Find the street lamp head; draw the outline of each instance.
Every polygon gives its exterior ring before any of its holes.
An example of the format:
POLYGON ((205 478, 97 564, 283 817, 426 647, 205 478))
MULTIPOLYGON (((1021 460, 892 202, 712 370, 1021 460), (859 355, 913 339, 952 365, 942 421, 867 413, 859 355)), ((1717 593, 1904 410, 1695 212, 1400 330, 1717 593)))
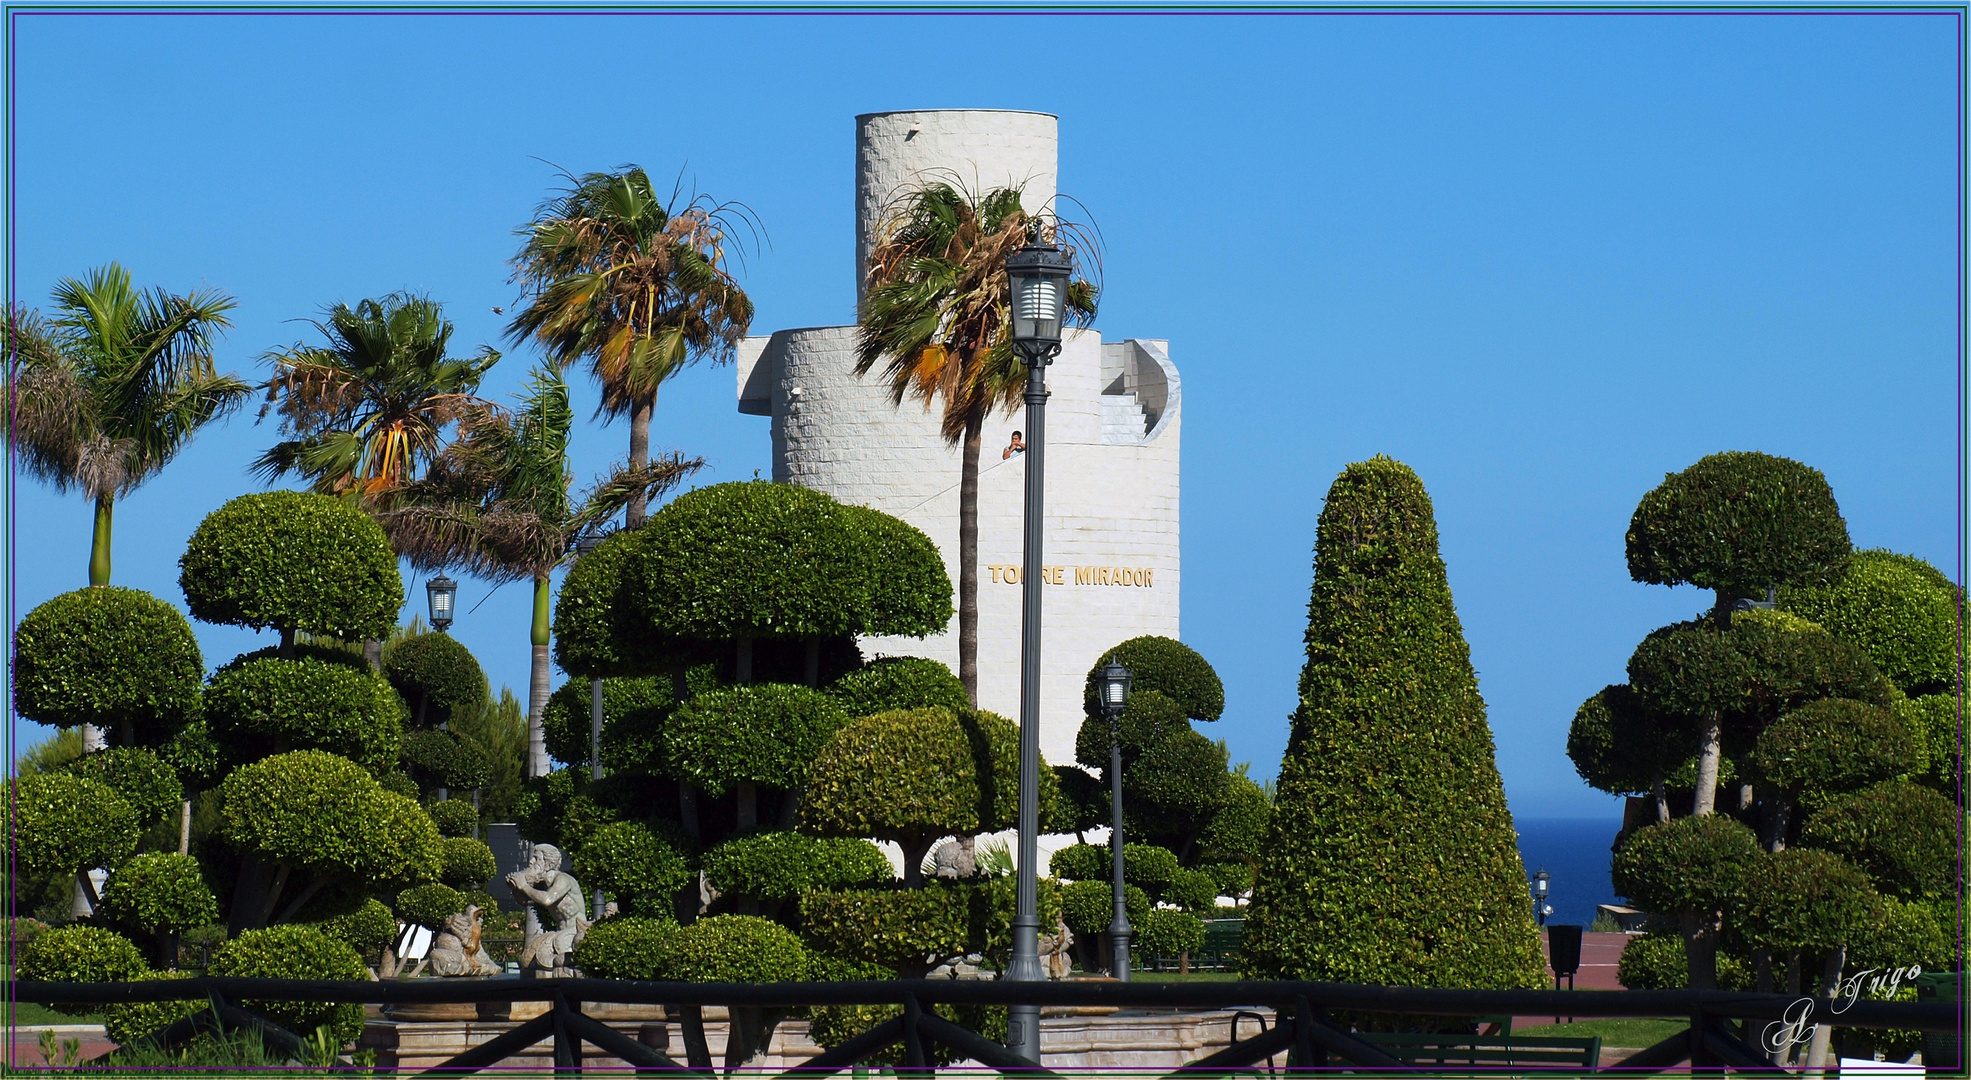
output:
POLYGON ((1006 265, 1011 295, 1011 340, 1020 351, 1030 356, 1049 351, 1060 344, 1067 289, 1072 270, 1072 257, 1055 244, 1035 242, 1028 244, 1007 257, 1006 265))
POLYGON ((586 555, 600 545, 604 537, 591 533, 581 537, 575 541, 574 549, 578 558, 586 555))
POLYGON ((1098 678, 1098 691, 1103 712, 1111 717, 1125 710, 1130 694, 1132 673, 1125 667, 1112 661, 1102 668, 1098 678))
POLYGON ((1544 869, 1540 869, 1533 877, 1534 889, 1537 897, 1546 897, 1549 888, 1550 876, 1544 869))
POLYGON ((454 605, 457 589, 457 583, 442 573, 427 581, 426 585, 429 613, 431 625, 439 632, 445 632, 454 620, 454 605))

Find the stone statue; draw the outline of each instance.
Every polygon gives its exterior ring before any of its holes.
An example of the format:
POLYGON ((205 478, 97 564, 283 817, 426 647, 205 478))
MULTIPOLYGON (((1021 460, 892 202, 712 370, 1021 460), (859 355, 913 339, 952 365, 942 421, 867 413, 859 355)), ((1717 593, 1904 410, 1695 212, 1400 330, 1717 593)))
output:
POLYGON ((976 837, 966 836, 943 842, 932 853, 933 876, 937 878, 963 880, 976 876, 978 869, 976 854, 976 837))
POLYGON ((451 915, 433 939, 426 955, 432 974, 449 977, 498 975, 502 970, 484 948, 481 941, 483 925, 481 910, 477 905, 470 905, 464 913, 451 915))
POLYGON ((1061 916, 1057 914, 1057 929, 1055 934, 1042 936, 1038 939, 1037 952, 1049 979, 1058 980, 1067 977, 1071 969, 1071 955, 1069 951, 1074 941, 1074 935, 1061 916))
POLYGON ((536 977, 570 977, 580 974, 570 965, 570 957, 592 923, 585 916, 581 889, 573 876, 560 870, 562 856, 557 848, 548 844, 533 845, 528 868, 509 875, 506 880, 513 893, 539 910, 544 922, 552 918, 556 929, 529 935, 524 942, 520 962, 524 974, 536 977))

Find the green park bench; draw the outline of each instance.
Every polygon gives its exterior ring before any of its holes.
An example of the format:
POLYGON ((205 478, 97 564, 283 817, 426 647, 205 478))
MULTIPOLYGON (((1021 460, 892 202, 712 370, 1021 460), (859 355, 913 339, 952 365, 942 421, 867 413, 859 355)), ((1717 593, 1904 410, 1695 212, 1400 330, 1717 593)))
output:
POLYGON ((1591 1070, 1598 1068, 1602 1042, 1599 1036, 1583 1038, 1488 1035, 1457 1033, 1356 1033, 1356 1037, 1375 1046, 1412 1066, 1527 1066, 1571 1067, 1591 1070))

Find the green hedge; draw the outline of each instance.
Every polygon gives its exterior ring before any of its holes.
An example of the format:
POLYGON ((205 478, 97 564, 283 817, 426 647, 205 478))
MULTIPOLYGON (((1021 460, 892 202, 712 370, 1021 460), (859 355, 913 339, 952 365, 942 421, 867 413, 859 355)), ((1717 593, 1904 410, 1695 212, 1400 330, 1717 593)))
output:
POLYGON ((1132 695, 1144 691, 1158 691, 1178 704, 1184 716, 1201 721, 1216 721, 1222 714, 1224 706, 1223 684, 1215 671, 1196 651, 1174 639, 1155 636, 1140 636, 1120 643, 1098 658, 1085 678, 1084 706, 1091 715, 1099 715, 1097 683, 1101 670, 1112 661, 1130 669, 1132 695))
POLYGON ((120 795, 136 814, 140 825, 149 826, 169 816, 174 817, 178 814, 185 795, 177 771, 156 752, 140 747, 116 746, 86 755, 67 764, 64 771, 106 784, 120 795))
POLYGON ((1767 948, 1782 956, 1800 951, 1821 955, 1843 945, 1878 915, 1878 899, 1865 874, 1831 852, 1795 847, 1772 854, 1761 853, 1742 868, 1737 888, 1729 899, 1728 914, 1736 937, 1756 948, 1767 948))
POLYGON ((1955 678, 1960 602, 1956 587, 1930 564, 1914 557, 1881 550, 1856 552, 1842 577, 1830 586, 1781 589, 1780 607, 1810 619, 1838 637, 1860 646, 1882 672, 1911 697, 1950 691, 1955 678))
POLYGON ((135 851, 141 828, 135 812, 126 801, 105 783, 63 772, 30 775, 10 781, 13 812, 14 869, 25 876, 72 875, 86 869, 117 866, 135 851))
MULTIPOLYGON (((1688 986, 1688 966, 1684 942, 1679 934, 1654 932, 1629 937, 1618 964, 1618 981, 1628 990, 1682 990, 1688 986)), ((1748 992, 1755 987, 1754 975, 1749 966, 1735 957, 1721 953, 1717 956, 1719 989, 1748 992)))
POLYGON ((163 738, 172 726, 195 716, 205 669, 197 643, 186 618, 168 603, 138 590, 107 586, 61 594, 31 609, 14 630, 14 704, 21 717, 54 727, 91 723, 113 730, 129 723, 143 742, 163 738))
POLYGON ((271 657, 216 672, 205 696, 205 719, 230 759, 240 764, 295 750, 323 750, 378 769, 398 759, 404 737, 405 705, 387 682, 366 672, 313 659, 284 660, 271 657))
POLYGON ((1726 452, 1707 456, 1679 473, 1667 474, 1663 483, 1644 496, 1633 515, 1626 537, 1628 567, 1635 581, 1665 585, 1690 584, 1734 598, 1763 597, 1768 586, 1824 584, 1838 577, 1852 552, 1848 532, 1828 483, 1819 471, 1795 461, 1754 452, 1726 452))
POLYGON ((383 675, 405 701, 414 722, 434 726, 449 722, 455 715, 473 714, 485 706, 489 693, 488 680, 473 654, 453 637, 443 633, 421 633, 397 642, 384 660, 383 675))
POLYGON ((1646 827, 1629 835, 1613 855, 1611 874, 1615 891, 1642 909, 1666 915, 1684 911, 1712 911, 1721 908, 1733 898, 1743 871, 1761 852, 1753 830, 1729 817, 1714 814, 1676 819, 1646 827))
POLYGON ((866 840, 851 838, 815 838, 791 832, 773 832, 730 839, 707 852, 702 864, 711 886, 721 893, 771 902, 793 900, 811 888, 836 889, 886 882, 895 876, 891 864, 879 848, 866 840))
POLYGON ((403 737, 401 760, 409 767, 412 778, 424 787, 441 787, 468 791, 488 783, 491 778, 491 765, 487 751, 467 735, 447 730, 423 729, 411 731, 403 737))
POLYGON ((320 751, 301 751, 270 757, 235 770, 221 785, 221 833, 232 845, 267 862, 344 873, 361 880, 378 883, 427 880, 434 875, 441 859, 440 837, 429 816, 410 798, 383 790, 367 772, 352 762, 320 751))
POLYGON ((405 598, 397 558, 378 523, 352 505, 331 496, 288 491, 239 496, 207 516, 194 533, 180 562, 180 582, 193 617, 212 624, 288 629, 352 640, 387 637, 405 598))
MULTIPOLYGON (((611 771, 660 765, 662 726, 677 704, 670 676, 644 678, 604 678, 603 764, 611 771)), ((551 694, 541 719, 548 752, 555 760, 571 765, 588 765, 591 751, 592 704, 590 679, 583 677, 568 680, 551 694)))
POLYGON ((717 797, 742 781, 784 789, 796 789, 806 781, 810 765, 848 718, 834 698, 808 687, 787 684, 759 683, 724 687, 697 695, 680 705, 663 726, 660 739, 669 771, 717 797))
POLYGON ((105 885, 102 897, 102 914, 109 922, 148 934, 177 933, 214 922, 219 918, 218 902, 204 880, 197 859, 172 852, 148 852, 137 855, 117 867, 105 885))
POLYGON ((1456 988, 1534 988, 1545 984, 1545 971, 1483 702, 1446 579, 1431 503, 1418 477, 1400 462, 1382 457, 1349 466, 1333 484, 1319 519, 1305 663, 1275 805, 1240 948, 1245 976, 1456 988), (1378 903, 1360 902, 1364 882, 1374 882, 1378 903))
POLYGON ((469 902, 464 893, 448 885, 439 883, 429 883, 400 891, 396 897, 395 912, 400 919, 435 932, 442 929, 447 919, 464 911, 469 902))
POLYGON ((691 869, 685 858, 672 845, 638 821, 620 821, 602 825, 589 835, 574 860, 574 871, 582 882, 611 894, 630 915, 663 916, 672 910, 672 897, 691 879, 691 869))
POLYGON ((973 891, 970 886, 934 883, 921 888, 837 890, 812 889, 800 898, 799 910, 805 934, 818 951, 840 958, 879 964, 920 976, 938 961, 973 951, 973 891))
MULTIPOLYGON (((106 1033, 111 1041, 124 1047, 161 1031, 177 1020, 194 1015, 207 1007, 208 1002, 201 1000, 126 1003, 111 1005, 103 1008, 106 1033)), ((149 971, 135 976, 134 981, 175 980, 193 977, 190 972, 172 971, 149 971)))
POLYGON ((1804 795, 1803 804, 1816 807, 1831 795, 1848 792, 1910 772, 1917 764, 1916 746, 1905 724, 1884 708, 1844 699, 1823 699, 1783 715, 1758 735, 1753 761, 1762 776, 1779 789, 1804 795))
POLYGON ((586 977, 611 979, 656 980, 664 976, 666 954, 680 931, 678 924, 670 919, 617 916, 598 923, 589 929, 576 950, 573 963, 586 977))
POLYGON ((360 905, 311 924, 327 936, 343 942, 365 957, 379 955, 384 948, 393 944, 399 930, 394 913, 381 900, 371 897, 365 899, 360 905))
MULTIPOLYGON (((220 949, 213 959, 209 974, 226 977, 365 981, 368 975, 361 957, 351 946, 311 926, 287 925, 243 932, 220 949)), ((245 1001, 242 1006, 257 1011, 292 1031, 311 1033, 319 1026, 328 1026, 337 1044, 348 1044, 362 1032, 364 1010, 361 1004, 300 1001, 245 1001)))
MULTIPOLYGON (((22 980, 57 982, 113 982, 136 978, 149 969, 139 949, 128 938, 107 929, 79 923, 48 930, 32 938, 19 951, 15 975, 22 980)), ((90 1011, 95 1006, 83 1006, 71 1010, 77 1012, 90 1011)))
POLYGON ((1204 921, 1189 912, 1162 908, 1149 911, 1142 922, 1134 926, 1133 943, 1147 955, 1163 957, 1175 957, 1197 951, 1202 948, 1205 936, 1204 921))
POLYGON ((919 657, 881 657, 860 668, 848 672, 827 687, 827 693, 836 699, 849 717, 859 717, 892 710, 937 707, 959 710, 969 708, 971 704, 962 684, 946 665, 938 661, 919 657))
POLYGON ((808 951, 799 938, 777 923, 762 918, 739 915, 723 915, 702 919, 678 930, 662 953, 662 979, 691 982, 769 983, 805 980, 810 963, 808 951))
POLYGON ((1950 895, 1956 866, 1959 813, 1953 801, 1937 791, 1903 780, 1891 780, 1831 801, 1812 815, 1801 829, 1801 844, 1841 854, 1867 873, 1881 891, 1905 898, 1950 895))
POLYGON ((488 844, 469 837, 447 837, 440 840, 440 880, 455 888, 467 891, 477 890, 496 876, 498 872, 497 861, 488 844))
POLYGON ((431 804, 425 808, 442 836, 450 838, 471 836, 477 824, 478 813, 469 801, 457 798, 449 798, 431 804))

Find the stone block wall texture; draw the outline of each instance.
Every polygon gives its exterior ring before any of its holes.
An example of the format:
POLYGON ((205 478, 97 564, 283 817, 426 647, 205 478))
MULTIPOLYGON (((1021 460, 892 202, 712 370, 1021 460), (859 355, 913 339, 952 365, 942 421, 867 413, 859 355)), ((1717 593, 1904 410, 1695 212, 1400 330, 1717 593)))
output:
MULTIPOLYGON (((1180 637, 1179 471, 1181 440, 1181 383, 1162 340, 1133 339, 1105 345, 1098 331, 1071 334, 1048 374, 1044 564, 1059 569, 1044 589, 1041 745, 1049 763, 1070 764, 1081 712, 1082 678, 1102 652, 1123 639, 1144 634, 1180 637)), ((935 414, 916 402, 892 405, 885 380, 854 375, 854 326, 782 330, 766 338, 748 338, 740 350, 737 377, 740 411, 770 416, 774 477, 901 517, 933 538, 957 582, 959 448, 944 443, 935 414)), ((1053 194, 1053 118, 1036 113, 883 113, 862 118, 858 151, 858 216, 885 203, 864 180, 881 161, 891 190, 915 170, 977 168, 981 175, 1045 170, 1047 195, 1053 194)), ((1023 410, 993 416, 985 427, 980 469, 980 705, 1018 719, 1022 588, 1002 568, 1020 565, 1026 455, 1001 458, 1013 432, 1025 427, 1023 410)), ((876 637, 861 642, 865 655, 921 655, 957 666, 956 620, 947 632, 925 639, 876 637)))

